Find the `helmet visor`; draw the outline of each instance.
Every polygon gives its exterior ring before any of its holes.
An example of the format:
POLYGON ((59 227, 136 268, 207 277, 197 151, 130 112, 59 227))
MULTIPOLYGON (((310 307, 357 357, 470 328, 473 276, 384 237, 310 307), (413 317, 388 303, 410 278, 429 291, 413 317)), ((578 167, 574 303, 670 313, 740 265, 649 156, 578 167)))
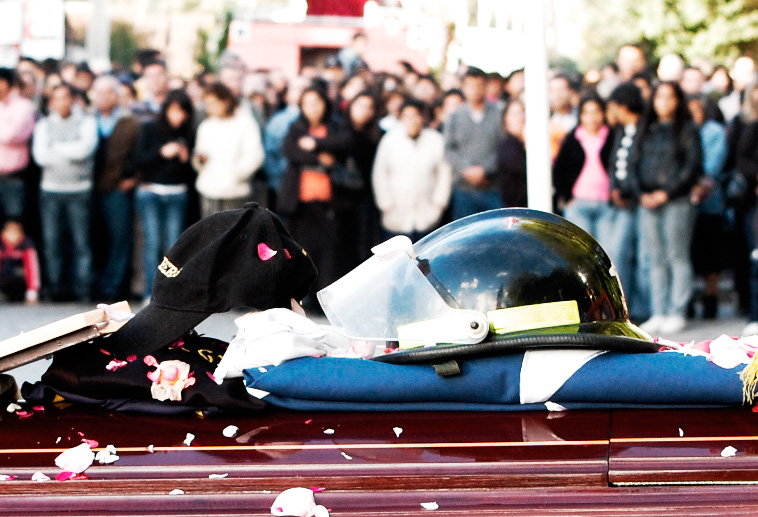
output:
POLYGON ((401 249, 384 255, 375 255, 332 284, 318 292, 317 296, 327 318, 338 331, 354 339, 399 341, 401 347, 424 346, 439 343, 452 343, 471 344, 481 342, 489 331, 485 315, 477 311, 451 308, 444 300, 417 266, 417 262, 401 249))

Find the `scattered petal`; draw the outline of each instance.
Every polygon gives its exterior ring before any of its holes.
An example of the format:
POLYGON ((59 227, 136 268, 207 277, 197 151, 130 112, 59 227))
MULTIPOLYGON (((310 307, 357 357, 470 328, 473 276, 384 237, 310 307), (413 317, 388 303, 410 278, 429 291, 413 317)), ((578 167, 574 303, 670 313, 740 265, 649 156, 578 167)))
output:
POLYGON ((311 419, 309 419, 304 422, 307 425, 311 424, 314 421, 311 419))
POLYGON ((301 487, 296 487, 285 490, 277 496, 271 507, 271 514, 278 516, 315 517, 329 517, 328 510, 324 507, 315 503, 313 491, 309 489, 301 487))
POLYGON ((684 432, 682 428, 679 428, 679 436, 682 437, 684 436, 684 432))
POLYGON ((736 455, 737 451, 737 449, 731 446, 726 446, 721 452, 721 456, 726 458, 727 457, 732 457, 736 455))
POLYGON ((61 442, 62 438, 63 437, 58 436, 55 442, 57 444, 59 444, 61 442))
POLYGON ((137 360, 137 356, 135 355, 129 355, 126 359, 127 362, 133 362, 137 360))
POLYGON ((230 438, 236 436, 239 431, 238 427, 233 425, 229 425, 224 429, 222 433, 225 437, 230 438))
POLYGON ((440 507, 439 506, 436 502, 428 502, 424 503, 420 503, 423 508, 427 510, 436 510, 440 507))
POLYGON ((323 430, 324 434, 330 435, 333 435, 335 432, 335 430, 330 428, 323 430))
POLYGON ((393 430, 396 435, 396 437, 398 437, 402 434, 403 430, 402 428, 398 427, 394 427, 393 430))
POLYGON ((77 475, 72 472, 66 471, 60 473, 56 476, 56 480, 59 481, 66 481, 75 477, 77 475))
POLYGON ((97 461, 101 464, 111 464, 119 460, 120 458, 117 454, 117 449, 112 445, 108 445, 105 449, 100 451, 96 454, 95 459, 97 461))
POLYGON ((154 454, 154 444, 153 446, 152 444, 147 447, 148 452, 152 454, 153 452, 154 454))
POLYGON ((7 406, 6 411, 9 413, 14 413, 21 410, 22 408, 19 404, 13 403, 12 403, 7 406))
POLYGON ((31 479, 32 481, 41 482, 50 481, 51 479, 50 477, 41 472, 37 472, 32 475, 31 479))
POLYGON ((227 477, 228 477, 228 473, 223 473, 225 474, 211 474, 209 475, 209 479, 223 479, 227 477))
POLYGON ((187 446, 190 446, 192 442, 195 439, 195 435, 191 433, 187 433, 186 437, 183 443, 187 446))
POLYGON ((267 244, 263 243, 259 243, 257 247, 259 258, 263 261, 267 261, 274 257, 277 253, 277 251, 271 249, 267 244))
POLYGON ((184 495, 185 493, 183 490, 179 489, 174 489, 168 493, 170 494, 168 495, 184 495))
POLYGON ((125 361, 113 359, 106 365, 106 369, 109 371, 115 371, 129 364, 125 361))
POLYGON ((100 352, 103 354, 109 356, 113 355, 108 351, 102 348, 101 347, 100 352))
POLYGON ((33 409, 34 411, 43 412, 45 411, 45 407, 43 406, 33 406, 33 409))
POLYGON ((352 460, 352 457, 345 453, 346 452, 341 452, 341 455, 347 460, 352 460))
POLYGON ((87 443, 83 443, 73 448, 68 449, 60 454, 55 460, 55 464, 64 471, 71 472, 75 474, 79 474, 87 469, 94 461, 95 455, 87 443))
POLYGON ((82 438, 82 443, 84 443, 88 445, 91 449, 97 448, 99 445, 98 441, 82 438))
POLYGON ((284 248, 285 257, 288 259, 291 259, 292 257, 288 249, 284 248))
POLYGON ((14 475, 0 475, 0 481, 11 481, 16 479, 16 476, 14 475))
POLYGON ((315 493, 319 493, 325 491, 325 488, 323 487, 311 487, 313 488, 309 488, 315 493))
POLYGON ((258 370, 262 373, 266 373, 269 371, 264 367, 258 367, 258 370))
POLYGON ((557 412, 566 411, 567 409, 563 406, 559 404, 549 401, 547 401, 543 404, 545 404, 547 410, 553 412, 557 412))
POLYGON ((218 384, 221 384, 221 382, 219 382, 213 374, 207 371, 206 370, 206 375, 214 382, 218 384))
POLYGON ((16 411, 16 413, 15 413, 18 417, 23 419, 31 417, 34 413, 33 411, 16 411))

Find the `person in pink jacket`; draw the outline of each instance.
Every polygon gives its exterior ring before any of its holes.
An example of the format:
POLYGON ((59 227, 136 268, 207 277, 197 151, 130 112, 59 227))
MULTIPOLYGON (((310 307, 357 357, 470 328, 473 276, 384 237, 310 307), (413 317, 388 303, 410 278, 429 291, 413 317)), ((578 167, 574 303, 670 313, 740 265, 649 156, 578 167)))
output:
POLYGON ((9 218, 20 219, 23 215, 25 194, 23 172, 29 164, 30 148, 29 144, 35 123, 35 113, 33 103, 19 94, 17 89, 18 83, 18 78, 14 70, 6 68, 0 68, 0 218, 4 215, 9 218))

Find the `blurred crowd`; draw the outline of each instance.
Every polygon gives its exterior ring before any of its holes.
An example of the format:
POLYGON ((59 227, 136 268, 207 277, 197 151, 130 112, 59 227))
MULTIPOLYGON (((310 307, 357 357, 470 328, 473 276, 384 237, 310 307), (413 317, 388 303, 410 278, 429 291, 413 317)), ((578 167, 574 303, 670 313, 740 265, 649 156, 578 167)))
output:
MULTIPOLYGON (((216 73, 204 73, 187 80, 172 76, 158 51, 141 51, 133 69, 95 74, 86 64, 22 59, 16 69, 0 69, 0 294, 11 301, 150 299, 153 273, 180 233, 197 219, 253 201, 276 211, 298 242, 308 250, 320 271, 317 289, 328 285, 367 258, 373 245, 397 234, 416 240, 449 221, 488 209, 527 206, 524 83, 523 69, 504 76, 465 66, 457 73, 427 74, 400 60, 394 70, 373 71, 363 58, 368 40, 359 32, 350 44, 318 66, 303 66, 298 77, 286 77, 278 70, 250 70, 239 56, 223 54, 216 73)), ((721 278, 728 271, 752 334, 758 331, 758 267, 756 203, 758 172, 758 94, 754 61, 742 56, 729 68, 704 61, 688 64, 678 55, 665 55, 653 71, 639 46, 620 47, 615 61, 582 74, 567 70, 550 70, 549 91, 554 210, 595 236, 613 260, 627 296, 632 317, 652 333, 681 331, 689 317, 717 317, 721 278)))

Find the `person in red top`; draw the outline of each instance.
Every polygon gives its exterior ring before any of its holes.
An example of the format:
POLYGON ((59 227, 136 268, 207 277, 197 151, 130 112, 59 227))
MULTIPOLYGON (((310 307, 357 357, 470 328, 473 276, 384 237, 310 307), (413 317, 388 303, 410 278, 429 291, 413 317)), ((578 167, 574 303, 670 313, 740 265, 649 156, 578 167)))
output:
POLYGON ((14 220, 8 220, 3 226, 0 235, 0 300, 17 301, 24 301, 28 304, 36 304, 39 298, 40 278, 40 271, 37 253, 32 240, 26 236, 22 224, 14 220))

